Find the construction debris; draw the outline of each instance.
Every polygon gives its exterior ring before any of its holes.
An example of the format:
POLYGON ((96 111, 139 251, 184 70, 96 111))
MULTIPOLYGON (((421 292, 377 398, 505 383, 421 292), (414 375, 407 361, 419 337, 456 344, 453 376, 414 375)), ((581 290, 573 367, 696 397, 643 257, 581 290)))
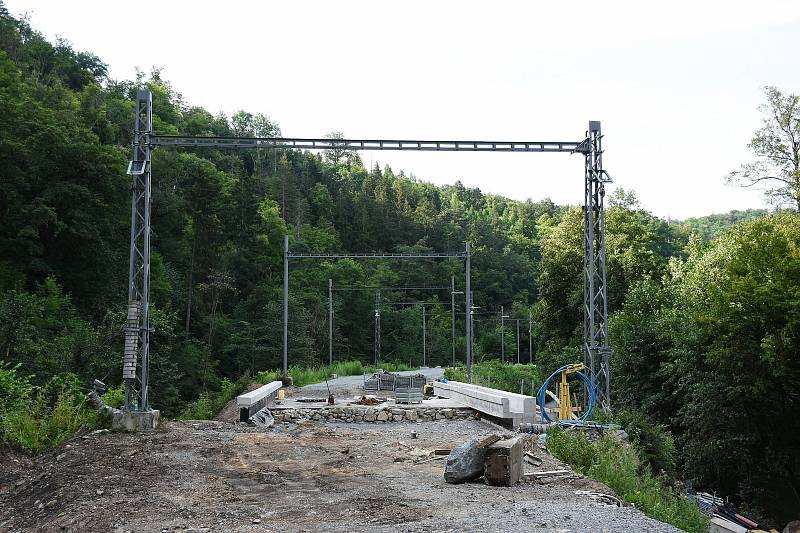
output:
POLYGON ((556 476, 565 475, 569 475, 573 473, 568 470, 551 470, 549 471, 541 471, 537 472, 525 473, 524 476, 527 480, 527 478, 539 479, 539 478, 556 476))
POLYGON ((622 503, 617 497, 604 493, 586 490, 578 490, 573 493, 579 495, 584 495, 595 501, 608 505, 611 505, 619 507, 622 506, 622 503))
POLYGON ((527 463, 532 465, 533 466, 540 466, 542 463, 542 459, 538 457, 537 457, 530 452, 525 452, 523 456, 523 460, 527 463))
POLYGON ((414 464, 422 464, 438 460, 444 459, 448 456, 434 456, 434 457, 419 461, 418 461, 414 464))
POLYGON ((251 422, 258 427, 269 428, 274 424, 274 418, 270 411, 266 408, 263 408, 252 416, 250 419, 251 422))
MULTIPOLYGON (((485 444, 481 446, 484 442, 489 442, 489 438, 481 439, 474 437, 451 451, 447 457, 447 461, 444 474, 445 481, 448 483, 462 483, 480 478, 484 472, 484 462, 486 453, 485 444)), ((495 442, 499 440, 499 436, 493 435, 496 439, 490 442, 495 442)))
POLYGON ((371 406, 378 405, 387 401, 385 398, 377 398, 373 396, 362 396, 360 400, 352 402, 352 404, 361 405, 371 406))
POLYGON ((500 435, 494 434, 481 440, 478 444, 478 448, 485 448, 497 442, 501 439, 500 435))

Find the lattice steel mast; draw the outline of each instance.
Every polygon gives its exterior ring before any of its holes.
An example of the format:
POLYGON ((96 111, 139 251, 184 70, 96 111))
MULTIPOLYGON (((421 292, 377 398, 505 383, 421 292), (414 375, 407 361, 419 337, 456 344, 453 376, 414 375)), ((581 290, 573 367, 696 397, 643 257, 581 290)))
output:
MULTIPOLYGON (((155 146, 189 147, 323 149, 475 152, 547 152, 582 153, 585 157, 584 250, 584 359, 598 390, 599 399, 603 408, 610 409, 610 361, 611 351, 608 340, 604 205, 605 184, 611 181, 602 164, 602 139, 600 122, 590 121, 586 139, 578 142, 540 142, 365 140, 304 138, 256 138, 177 136, 155 135, 152 129, 152 94, 146 90, 139 90, 136 99, 136 112, 133 136, 133 155, 127 173, 132 176, 132 192, 129 291, 123 360, 123 379, 125 386, 125 410, 150 410, 148 389, 150 334, 149 315, 151 184, 151 152, 155 146)), ((344 256, 332 254, 290 254, 287 237, 284 244, 284 314, 283 369, 287 370, 288 276, 289 258, 335 258, 344 256)), ((472 310, 470 279, 470 250, 468 242, 464 253, 466 276, 465 296, 467 313, 472 310)), ((466 320, 467 354, 467 376, 471 377, 472 349, 472 320, 466 320)), ((350 254, 354 258, 371 257, 400 258, 421 257, 414 254, 350 254)), ((455 254, 429 254, 428 257, 451 257, 455 254)))
POLYGON ((133 139, 133 154, 127 173, 133 177, 132 190, 128 301, 123 360, 123 380, 125 387, 124 409, 130 411, 149 411, 148 379, 149 375, 149 351, 150 345, 149 306, 151 211, 151 144, 149 138, 152 132, 152 93, 140 89, 137 94, 133 139))
POLYGON ((607 320, 608 308, 606 277, 606 263, 604 209, 605 184, 611 182, 609 175, 603 168, 602 159, 602 138, 600 122, 590 121, 585 144, 584 257, 584 362, 596 387, 600 405, 606 410, 610 410, 610 362, 611 350, 609 345, 607 320))

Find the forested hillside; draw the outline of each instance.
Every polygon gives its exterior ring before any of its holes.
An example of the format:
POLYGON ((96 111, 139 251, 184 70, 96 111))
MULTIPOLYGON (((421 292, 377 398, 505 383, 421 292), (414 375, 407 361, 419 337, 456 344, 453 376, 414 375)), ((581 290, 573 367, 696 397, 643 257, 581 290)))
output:
MULTIPOLYGON (((456 184, 440 188, 388 167, 366 168, 357 154, 344 151, 315 153, 287 150, 158 149, 154 153, 151 394, 153 405, 172 417, 202 392, 218 390, 222 379, 280 367, 283 234, 288 234, 293 251, 460 251, 466 239, 472 243, 474 301, 482 309, 476 325, 476 358, 500 358, 499 311, 523 320, 522 359, 528 360, 527 316, 533 313, 533 359, 547 371, 582 358, 582 212, 579 207, 554 205, 550 200, 517 202, 456 184)), ((615 191, 606 210, 614 408, 639 410, 652 422, 666 426, 675 436, 675 469, 699 485, 742 500, 761 516, 787 518, 800 509, 800 387, 800 220, 796 212, 734 214, 676 224, 655 217, 640 206, 632 192, 615 191)), ((153 91, 155 130, 161 134, 277 136, 281 128, 266 116, 241 111, 228 118, 187 103, 158 70, 133 80, 109 80, 100 57, 74 50, 65 42, 49 43, 24 22, 11 17, 0 2, 0 412, 14 406, 10 375, 29 376, 29 385, 49 391, 43 401, 56 404, 58 386, 87 387, 95 377, 115 385, 121 378, 122 329, 127 295, 130 181, 125 172, 130 153, 134 95, 141 86, 153 91)), ((311 365, 327 361, 327 279, 337 286, 449 287, 452 275, 463 292, 463 267, 460 261, 401 262, 346 260, 292 264, 290 295, 290 363, 311 365)), ((372 360, 374 294, 370 291, 341 292, 335 296, 334 359, 372 360)), ((421 307, 409 305, 387 308, 382 315, 383 359, 421 364, 421 307)), ((386 301, 441 301, 426 309, 429 363, 447 365, 451 362, 449 288, 437 291, 383 291, 386 301)), ((516 356, 516 324, 506 322, 505 350, 516 356)), ((459 308, 457 354, 463 354, 463 303, 459 308)))

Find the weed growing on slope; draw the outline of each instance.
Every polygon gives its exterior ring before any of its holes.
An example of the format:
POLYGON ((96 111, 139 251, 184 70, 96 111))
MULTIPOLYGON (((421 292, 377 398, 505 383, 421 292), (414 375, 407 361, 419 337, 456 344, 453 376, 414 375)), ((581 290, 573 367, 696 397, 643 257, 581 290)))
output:
POLYGON ((572 465, 576 471, 589 476, 609 486, 615 493, 626 501, 633 504, 649 517, 668 523, 691 533, 704 533, 708 531, 708 517, 701 512, 697 506, 684 495, 671 487, 666 477, 653 475, 649 467, 644 464, 635 447, 625 447, 608 435, 604 436, 596 442, 589 441, 582 432, 568 431, 556 426, 547 433, 547 448, 550 453, 561 460, 572 465))

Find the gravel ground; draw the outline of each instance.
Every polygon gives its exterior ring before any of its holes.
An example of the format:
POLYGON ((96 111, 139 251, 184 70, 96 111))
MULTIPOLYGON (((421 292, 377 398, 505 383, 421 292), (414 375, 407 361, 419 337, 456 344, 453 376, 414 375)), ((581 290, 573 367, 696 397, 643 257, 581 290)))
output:
MULTIPOLYGON (((679 530, 648 518, 633 508, 601 505, 574 492, 578 490, 611 491, 596 482, 575 475, 545 483, 521 483, 512 488, 488 487, 481 481, 460 485, 444 484, 442 460, 417 465, 413 460, 434 448, 451 448, 471 436, 495 433, 498 427, 481 420, 378 424, 314 424, 284 425, 266 430, 220 421, 170 421, 151 434, 108 433, 76 436, 57 449, 30 460, 9 452, 0 455, 0 531, 157 531, 235 531, 347 532, 542 531, 673 532, 679 530), (410 439, 413 430, 419 439, 410 439)), ((546 469, 561 464, 537 449, 546 469)))

